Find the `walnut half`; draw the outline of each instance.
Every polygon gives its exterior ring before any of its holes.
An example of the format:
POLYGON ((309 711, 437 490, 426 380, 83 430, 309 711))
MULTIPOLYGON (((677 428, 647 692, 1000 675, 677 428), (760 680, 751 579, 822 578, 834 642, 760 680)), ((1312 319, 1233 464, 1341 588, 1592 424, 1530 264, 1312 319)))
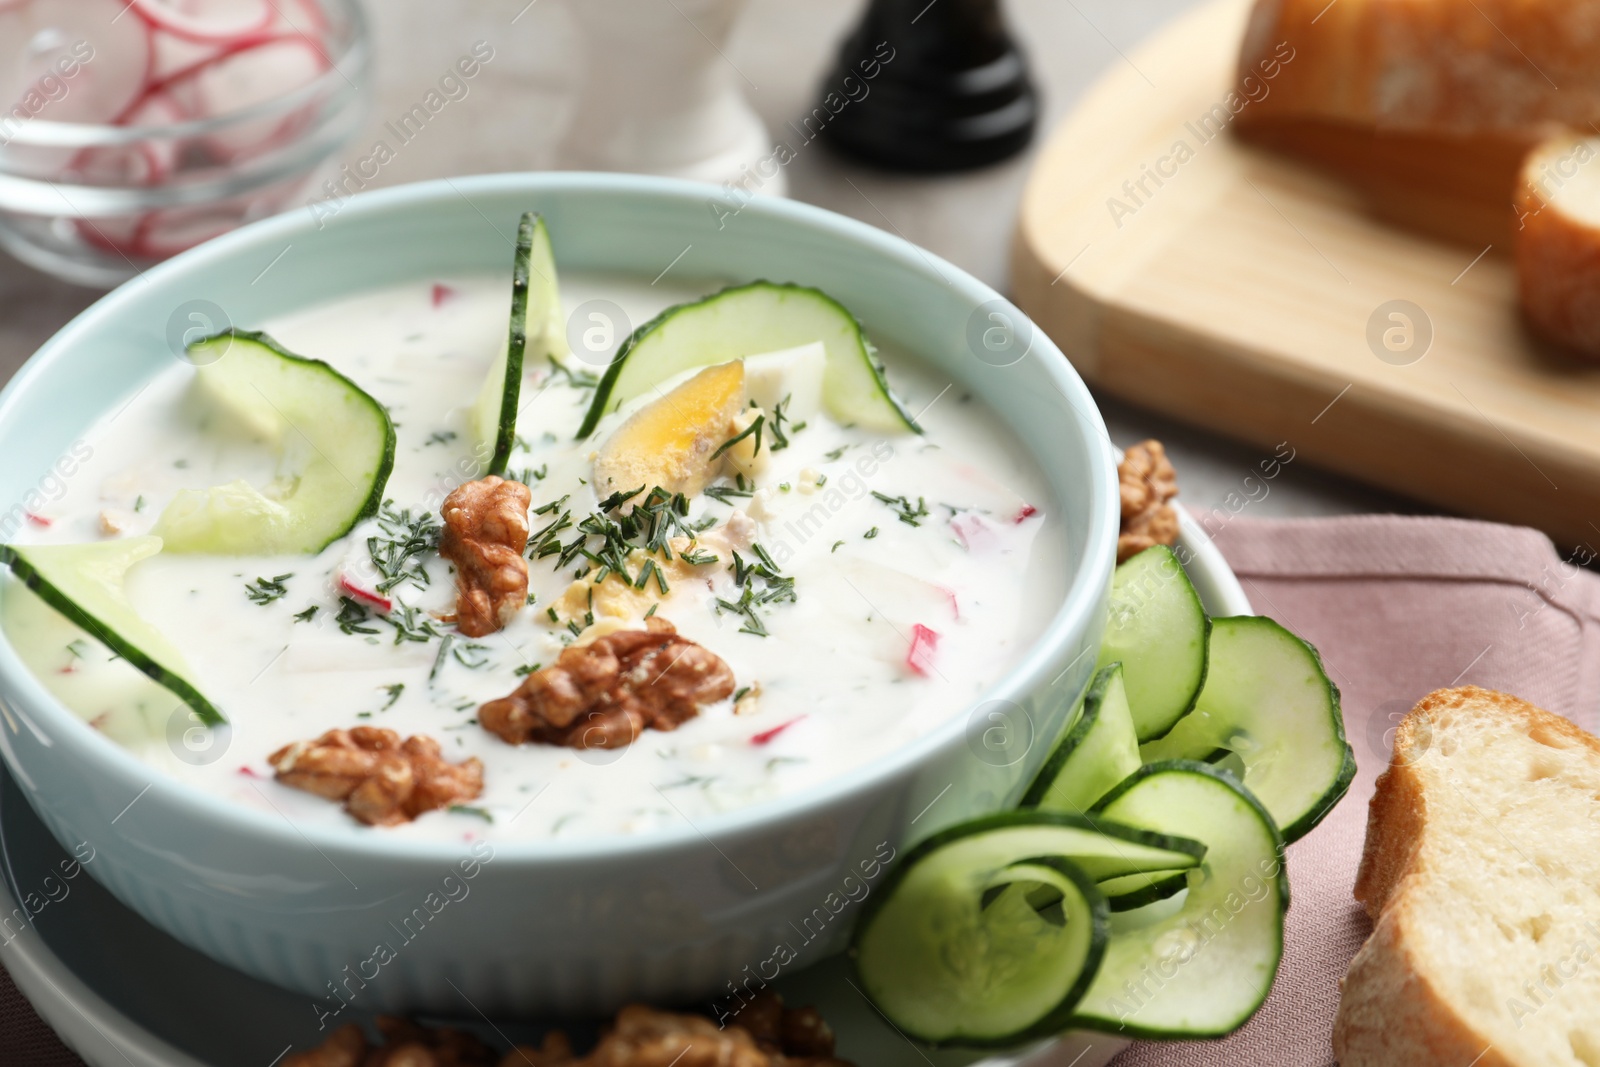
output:
POLYGON ((473 799, 482 794, 482 762, 475 758, 453 765, 442 758, 439 743, 425 736, 416 735, 402 742, 395 731, 363 725, 350 730, 332 729, 313 741, 294 742, 269 756, 279 782, 331 800, 343 801, 349 814, 368 825, 389 826, 409 821, 426 812, 473 799))
MULTIPOLYGON (((592 1052, 578 1058, 560 1030, 546 1033, 541 1047, 519 1046, 505 1053, 498 1067, 852 1067, 834 1056, 833 1034, 814 1009, 786 1009, 777 995, 763 990, 724 1027, 703 1016, 660 1011, 641 1005, 624 1006, 592 1052)), ((471 1035, 447 1028, 426 1028, 395 1017, 380 1016, 376 1022, 384 1040, 374 1048, 355 1023, 337 1029, 320 1047, 286 1057, 283 1067, 489 1067, 496 1061, 489 1049, 471 1035)))
POLYGON ((679 636, 670 622, 654 617, 645 620, 646 629, 615 631, 583 646, 565 648, 555 664, 530 674, 510 696, 483 704, 478 714, 481 725, 512 745, 531 741, 577 748, 614 748, 632 743, 646 727, 669 731, 698 714, 700 706, 723 699, 733 693, 735 682, 730 667, 712 651, 679 636))
POLYGON ((1176 475, 1161 443, 1152 439, 1128 447, 1118 468, 1121 504, 1121 519, 1117 558, 1120 563, 1157 544, 1172 546, 1180 530, 1177 513, 1168 502, 1178 494, 1176 475))
POLYGON ((481 637, 504 628, 526 602, 528 587, 528 562, 523 556, 530 531, 528 517, 532 493, 526 485, 492 476, 460 485, 447 496, 440 510, 444 527, 440 541, 440 554, 456 565, 458 592, 456 626, 467 637, 481 637))

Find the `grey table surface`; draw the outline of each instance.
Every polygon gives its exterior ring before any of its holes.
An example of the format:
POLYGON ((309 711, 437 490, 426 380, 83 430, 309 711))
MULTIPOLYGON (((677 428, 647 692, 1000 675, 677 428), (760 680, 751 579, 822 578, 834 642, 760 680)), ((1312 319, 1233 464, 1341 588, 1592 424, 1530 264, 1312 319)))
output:
MULTIPOLYGON (((379 45, 372 132, 355 139, 349 160, 361 156, 386 118, 405 112, 478 40, 492 44, 496 55, 444 122, 435 122, 380 173, 376 186, 471 173, 549 168, 559 164, 557 149, 582 71, 583 46, 562 3, 578 0, 368 0, 379 45)), ((872 172, 807 145, 787 167, 791 195, 896 232, 959 265, 1002 291, 1017 208, 1031 162, 1031 153, 983 171, 951 177, 911 178, 872 172)), ((1008 0, 1013 28, 1027 50, 1046 103, 1041 141, 1095 79, 1169 19, 1196 4, 1192 0, 1008 0)), ((751 0, 725 52, 769 128, 779 131, 811 110, 838 42, 860 12, 863 0, 751 0)), ((1265 455, 1105 397, 1099 398, 1112 438, 1121 445, 1154 435, 1167 443, 1179 470, 1185 503, 1194 508, 1222 507, 1244 496, 1244 480, 1265 455)), ((0 379, 8 379, 44 340, 99 295, 46 278, 0 254, 0 379)), ((1248 508, 1251 515, 1306 515, 1424 509, 1300 463, 1289 465, 1248 508)))

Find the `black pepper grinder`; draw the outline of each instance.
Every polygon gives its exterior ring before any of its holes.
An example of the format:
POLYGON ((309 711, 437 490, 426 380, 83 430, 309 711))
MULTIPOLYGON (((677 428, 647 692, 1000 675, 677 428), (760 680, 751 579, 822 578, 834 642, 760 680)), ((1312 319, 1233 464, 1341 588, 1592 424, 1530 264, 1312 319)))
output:
POLYGON ((863 19, 842 45, 839 62, 822 86, 820 110, 832 115, 820 132, 823 140, 845 155, 894 171, 948 172, 987 165, 1011 157, 1030 143, 1036 124, 1039 103, 1023 55, 1007 31, 998 0, 871 0, 863 19))

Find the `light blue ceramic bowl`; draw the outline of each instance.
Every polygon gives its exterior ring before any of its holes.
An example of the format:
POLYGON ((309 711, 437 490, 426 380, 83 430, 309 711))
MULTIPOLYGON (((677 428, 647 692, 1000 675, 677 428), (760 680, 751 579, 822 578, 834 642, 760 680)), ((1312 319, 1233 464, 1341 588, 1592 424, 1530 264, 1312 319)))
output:
MULTIPOLYGON (((352 826, 303 826, 227 803, 156 773, 60 706, 0 640, 0 750, 45 823, 67 848, 93 848, 89 872, 147 920, 218 961, 308 995, 308 1009, 330 1023, 353 996, 365 1007, 495 1013, 605 1011, 632 997, 667 1002, 731 991, 804 966, 839 949, 883 859, 944 825, 1015 802, 1091 676, 1114 558, 1119 506, 1111 445, 1089 392, 1056 347, 1037 332, 1025 352, 984 347, 998 312, 1031 329, 994 291, 947 262, 877 229, 804 204, 761 198, 730 218, 716 188, 643 177, 562 173, 494 176, 415 185, 357 197, 332 216, 303 211, 254 224, 157 267, 94 304, 41 349, 0 396, 0 501, 19 501, 94 418, 172 363, 166 331, 174 309, 199 298, 222 306, 240 326, 377 286, 459 273, 505 270, 516 217, 530 207, 545 213, 564 268, 653 276, 692 245, 692 273, 712 281, 767 278, 813 284, 844 299, 873 335, 896 343, 1002 413, 1044 472, 1055 500, 1040 536, 1065 540, 1069 573, 1059 576, 1060 608, 1019 662, 974 709, 890 756, 802 794, 639 837, 465 845, 404 841, 352 826)), ((205 990, 170 991, 202 1011, 205 990)))

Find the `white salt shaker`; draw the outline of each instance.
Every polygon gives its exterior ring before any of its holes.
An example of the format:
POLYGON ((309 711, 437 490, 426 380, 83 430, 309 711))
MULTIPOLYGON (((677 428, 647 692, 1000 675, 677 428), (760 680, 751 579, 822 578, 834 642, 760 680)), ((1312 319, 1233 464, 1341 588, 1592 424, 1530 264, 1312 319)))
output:
POLYGON ((568 6, 586 41, 585 82, 561 148, 562 165, 572 168, 642 172, 722 184, 731 182, 750 193, 785 194, 785 175, 771 164, 775 143, 744 95, 745 77, 725 56, 726 41, 745 0, 571 0, 568 6))

